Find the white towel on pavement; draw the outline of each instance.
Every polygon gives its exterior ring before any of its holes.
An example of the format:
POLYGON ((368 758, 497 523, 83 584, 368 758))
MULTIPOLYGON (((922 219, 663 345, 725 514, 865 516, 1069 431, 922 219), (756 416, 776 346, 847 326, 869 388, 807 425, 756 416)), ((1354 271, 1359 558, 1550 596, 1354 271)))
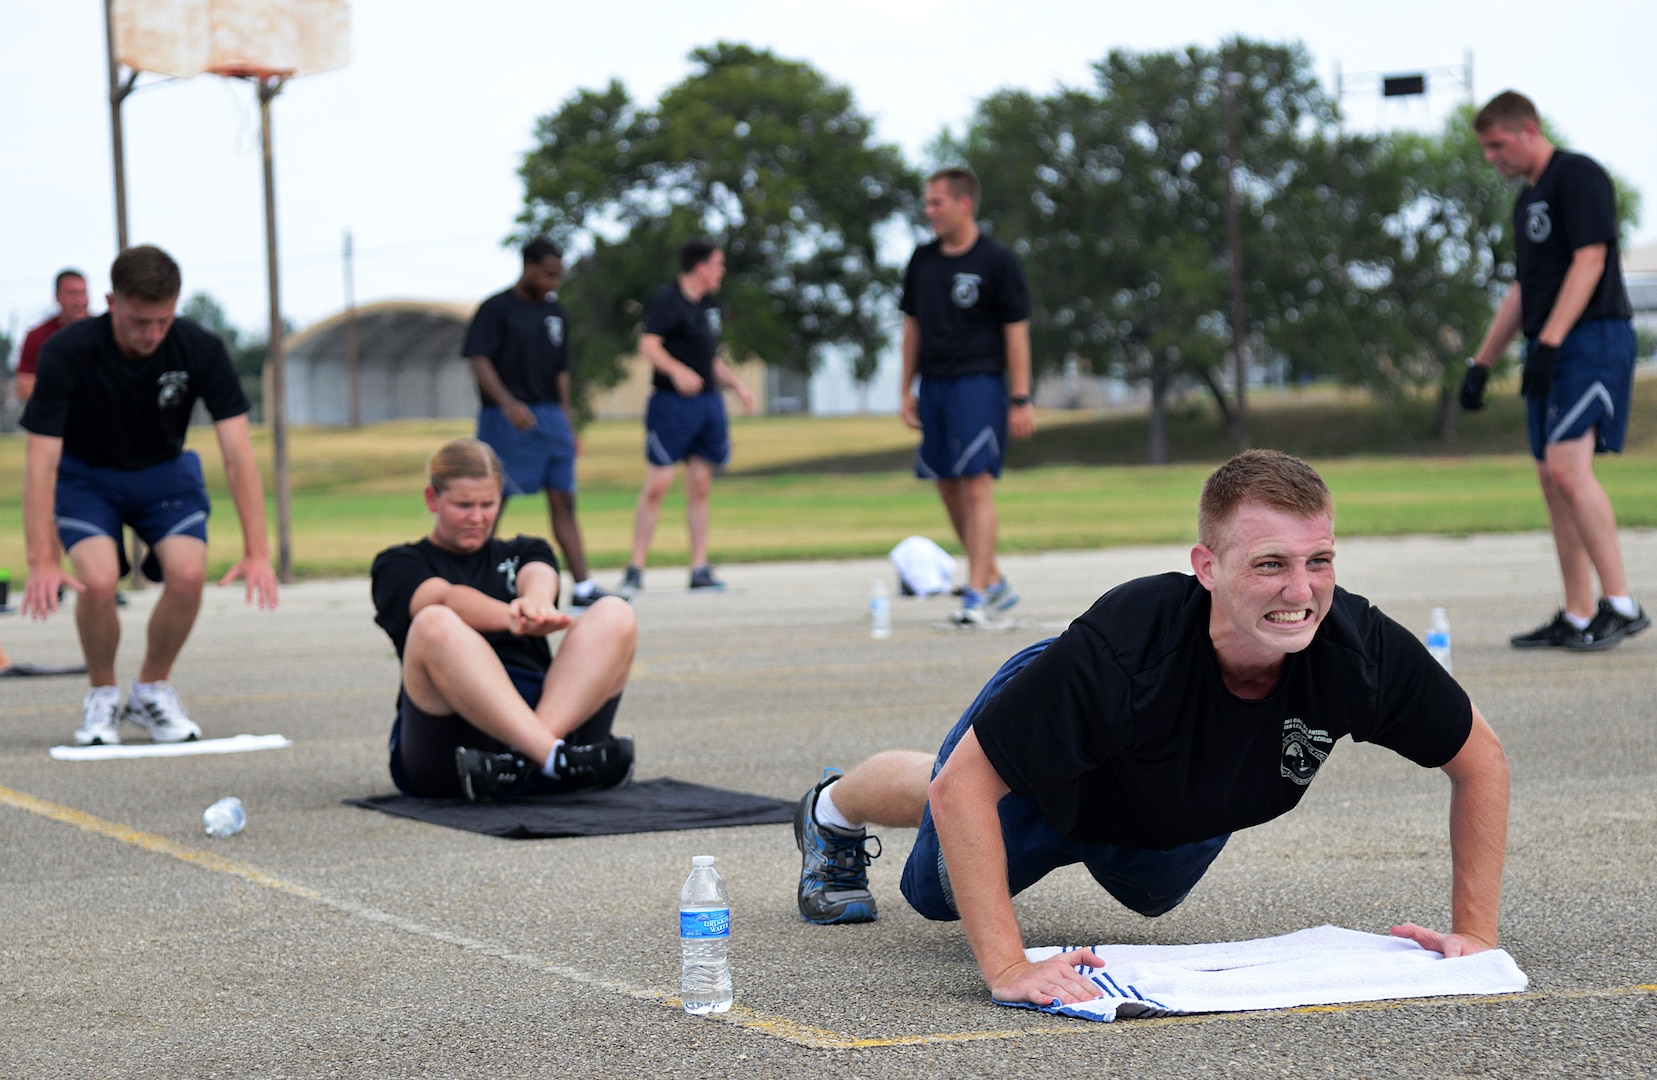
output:
POLYGON ((910 536, 897 544, 889 554, 889 559, 896 570, 902 583, 915 595, 923 597, 951 591, 955 565, 955 559, 935 542, 925 537, 910 536))
MULTIPOLYGON (((1529 980, 1505 950, 1492 950, 1449 960, 1406 939, 1326 925, 1276 937, 1237 942, 1170 946, 1100 945, 1092 949, 1105 963, 1104 968, 1080 968, 1106 995, 1093 1001, 1061 1006, 1019 1006, 1057 1014, 1102 1021, 1193 1013, 1241 1011, 1417 997, 1514 993, 1525 989, 1529 980)), ((1025 950, 1032 962, 1065 950, 1051 947, 1025 950)))
POLYGON ((48 753, 54 760, 73 761, 104 760, 122 758, 162 757, 236 753, 290 747, 292 741, 278 734, 257 735, 242 734, 231 737, 172 743, 149 743, 83 746, 53 746, 48 753))

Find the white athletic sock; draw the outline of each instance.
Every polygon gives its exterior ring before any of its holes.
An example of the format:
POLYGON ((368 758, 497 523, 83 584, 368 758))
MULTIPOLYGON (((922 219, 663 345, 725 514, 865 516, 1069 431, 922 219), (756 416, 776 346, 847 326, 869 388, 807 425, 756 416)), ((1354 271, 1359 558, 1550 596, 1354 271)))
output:
POLYGON ((1577 616, 1567 611, 1564 614, 1565 620, 1578 630, 1585 630, 1591 621, 1591 618, 1586 618, 1577 616))
POLYGON ((1606 596, 1605 598, 1618 614, 1626 618, 1634 618, 1638 612, 1638 606, 1630 596, 1606 596))
POLYGON ((575 582, 572 587, 573 596, 581 597, 585 597, 591 594, 596 586, 595 580, 591 577, 581 581, 575 582))
POLYGON ((134 696, 148 697, 152 691, 153 683, 145 683, 134 679, 132 686, 132 692, 134 696))
POLYGON ((819 825, 827 825, 853 832, 860 830, 864 826, 852 822, 842 814, 834 804, 832 794, 835 784, 832 783, 820 790, 817 797, 813 816, 819 825))
POLYGON ((556 764, 558 751, 564 744, 564 740, 558 739, 554 743, 541 770, 543 774, 553 779, 558 779, 556 771, 556 764))

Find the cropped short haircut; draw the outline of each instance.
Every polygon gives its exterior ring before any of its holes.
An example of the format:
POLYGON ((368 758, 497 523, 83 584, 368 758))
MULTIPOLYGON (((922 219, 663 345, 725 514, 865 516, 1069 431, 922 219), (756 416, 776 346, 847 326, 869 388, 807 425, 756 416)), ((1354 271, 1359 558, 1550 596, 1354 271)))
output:
POLYGON ((1330 490, 1316 470, 1300 459, 1276 450, 1252 449, 1238 454, 1215 470, 1204 483, 1199 501, 1198 538, 1200 543, 1218 553, 1227 540, 1231 524, 1238 511, 1246 504, 1254 504, 1308 518, 1323 514, 1333 517, 1334 507, 1330 490))

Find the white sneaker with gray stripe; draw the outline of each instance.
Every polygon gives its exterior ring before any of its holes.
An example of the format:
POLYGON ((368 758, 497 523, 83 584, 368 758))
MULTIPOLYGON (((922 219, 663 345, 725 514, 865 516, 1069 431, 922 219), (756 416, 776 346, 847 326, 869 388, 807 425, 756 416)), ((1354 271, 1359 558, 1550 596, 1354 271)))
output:
POLYGON ((160 743, 174 743, 197 740, 201 734, 199 727, 187 717, 174 690, 168 682, 158 681, 150 685, 147 692, 141 691, 135 682, 121 718, 146 729, 154 741, 160 743))

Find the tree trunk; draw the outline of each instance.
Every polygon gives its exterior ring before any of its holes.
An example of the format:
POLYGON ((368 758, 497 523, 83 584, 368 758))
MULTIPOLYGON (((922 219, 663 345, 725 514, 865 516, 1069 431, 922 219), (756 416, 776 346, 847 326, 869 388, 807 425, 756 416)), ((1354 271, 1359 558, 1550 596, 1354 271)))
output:
POLYGON ((1446 385, 1441 384, 1439 404, 1432 430, 1432 437, 1444 443, 1453 443, 1456 439, 1460 415, 1459 392, 1446 385))
POLYGON ((1151 405, 1148 429, 1148 462, 1152 465, 1163 465, 1167 463, 1167 402, 1169 378, 1169 364, 1165 354, 1153 350, 1150 360, 1151 405))
POLYGON ((1238 435, 1236 417, 1226 396, 1224 388, 1216 378, 1213 369, 1206 367, 1197 367, 1197 372, 1213 396, 1225 429, 1234 436, 1238 435))

